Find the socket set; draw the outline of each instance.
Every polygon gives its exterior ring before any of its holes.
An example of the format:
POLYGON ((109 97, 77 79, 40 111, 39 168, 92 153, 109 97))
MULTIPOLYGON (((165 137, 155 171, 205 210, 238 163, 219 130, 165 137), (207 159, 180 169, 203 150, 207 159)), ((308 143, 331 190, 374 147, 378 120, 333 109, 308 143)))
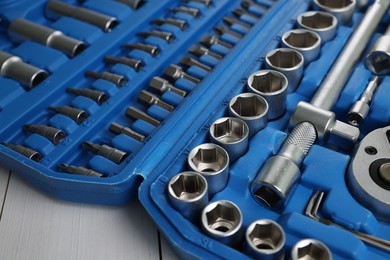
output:
POLYGON ((0 2, 0 164, 18 173, 34 186, 60 199, 106 205, 122 205, 137 197, 181 258, 242 259, 388 259, 390 255, 390 94, 390 0, 355 0, 343 1, 263 0, 241 1, 217 0, 144 0, 52 1, 17 0, 0 2))

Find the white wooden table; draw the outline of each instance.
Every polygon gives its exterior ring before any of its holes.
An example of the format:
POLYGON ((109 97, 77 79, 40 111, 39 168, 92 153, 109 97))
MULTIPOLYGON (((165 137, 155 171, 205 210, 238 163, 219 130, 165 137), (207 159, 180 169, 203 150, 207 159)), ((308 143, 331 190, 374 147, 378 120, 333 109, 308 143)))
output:
POLYGON ((124 207, 108 207, 84 204, 72 203, 55 199, 32 187, 18 175, 0 167, 0 260, 16 259, 63 260, 80 259, 84 260, 113 259, 117 260, 126 259, 176 259, 177 257, 163 237, 161 237, 155 225, 137 200, 124 207))

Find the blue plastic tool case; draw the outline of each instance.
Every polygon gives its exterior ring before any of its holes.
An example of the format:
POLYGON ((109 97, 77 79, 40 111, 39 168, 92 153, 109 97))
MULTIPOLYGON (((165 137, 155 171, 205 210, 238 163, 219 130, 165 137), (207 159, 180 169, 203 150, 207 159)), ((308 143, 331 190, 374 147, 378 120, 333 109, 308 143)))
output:
MULTIPOLYGON (((176 107, 171 113, 156 105, 146 106, 139 103, 136 98, 141 90, 147 90, 152 76, 164 77, 165 70, 171 64, 178 64, 182 56, 191 56, 187 51, 206 34, 216 35, 212 28, 222 25, 223 16, 231 16, 234 9, 239 8, 242 1, 214 0, 209 7, 196 1, 162 0, 148 0, 137 10, 114 0, 84 1, 65 1, 75 6, 80 6, 118 18, 119 24, 110 32, 105 32, 95 26, 70 17, 49 20, 45 14, 46 1, 16 0, 0 2, 0 49, 18 56, 25 62, 48 72, 49 77, 33 89, 26 89, 14 79, 0 76, 0 142, 25 146, 39 152, 43 157, 38 163, 0 144, 0 164, 20 174, 35 187, 61 199, 95 204, 122 205, 137 196, 181 258, 218 258, 243 259, 248 257, 241 248, 232 248, 205 235, 199 226, 186 219, 172 207, 167 198, 167 184, 173 175, 188 170, 187 157, 190 150, 199 144, 209 142, 208 130, 211 123, 227 114, 227 105, 232 97, 246 91, 246 81, 250 74, 264 67, 264 57, 270 51, 280 46, 283 33, 296 27, 296 17, 311 8, 310 1, 296 0, 256 0, 257 6, 249 6, 249 12, 258 16, 242 15, 241 20, 253 26, 249 29, 236 24, 229 27, 243 37, 238 39, 227 33, 217 36, 234 47, 230 49, 215 43, 209 48, 224 57, 219 60, 205 54, 198 59, 212 68, 210 72, 195 66, 183 67, 186 73, 202 80, 198 85, 181 77, 176 80, 169 79, 176 87, 189 93, 185 98, 168 91, 159 95, 162 100, 176 107), (7 32, 8 24, 18 17, 56 29, 71 37, 82 41, 88 46, 83 52, 72 58, 57 50, 32 41, 14 42, 7 32), (83 149, 80 144, 86 141, 109 145, 128 153, 127 157, 120 165, 83 149), (63 130, 67 137, 57 145, 38 134, 29 133, 23 130, 24 124, 47 125, 63 130), (79 125, 65 116, 48 111, 48 106, 69 106, 85 110, 89 117, 79 125), (108 93, 110 99, 100 105, 88 98, 67 93, 69 87, 79 89, 90 88, 108 93), (111 65, 102 61, 106 55, 129 57, 140 60, 146 65, 138 72, 128 66, 119 64, 111 65), (87 70, 102 72, 107 71, 126 77, 127 83, 121 88, 106 80, 84 76, 87 70), (57 166, 62 163, 86 167, 107 176, 102 178, 64 173, 57 166), (124 115, 128 106, 136 107, 162 122, 157 127, 141 120, 132 120, 124 115), (113 121, 129 127, 145 136, 145 140, 140 142, 123 134, 111 134, 108 128, 113 121), (123 49, 122 44, 143 43, 158 46, 160 52, 156 57, 139 50, 123 49), (188 26, 183 30, 173 25, 153 25, 151 21, 165 18, 185 19, 188 26), (155 36, 140 37, 138 33, 153 30, 171 32, 175 39, 169 43, 155 36), (170 11, 178 5, 200 9, 200 16, 170 11)), ((291 115, 300 100, 309 101, 362 17, 364 10, 355 12, 351 26, 339 26, 336 37, 322 46, 319 59, 305 67, 303 79, 295 92, 288 95, 286 113, 279 119, 269 121, 267 127, 250 139, 248 152, 230 166, 229 182, 224 190, 212 197, 211 201, 226 199, 236 203, 243 213, 243 229, 257 219, 267 218, 279 222, 286 234, 286 259, 294 243, 303 238, 315 238, 325 243, 332 252, 334 259, 389 259, 390 253, 365 244, 348 231, 312 220, 303 213, 314 190, 327 191, 327 199, 320 211, 323 216, 351 229, 390 240, 390 223, 378 221, 371 212, 354 200, 345 183, 345 174, 352 154, 351 150, 337 150, 333 144, 315 144, 303 163, 301 180, 283 210, 270 210, 256 203, 250 192, 250 185, 267 159, 277 152, 287 135, 291 115)), ((390 77, 384 77, 372 103, 371 111, 361 127, 361 138, 371 131, 389 124, 390 77)), ((339 120, 346 121, 347 110, 359 97, 372 75, 361 61, 353 72, 334 109, 339 120)), ((378 37, 390 20, 387 14, 373 39, 378 37)))

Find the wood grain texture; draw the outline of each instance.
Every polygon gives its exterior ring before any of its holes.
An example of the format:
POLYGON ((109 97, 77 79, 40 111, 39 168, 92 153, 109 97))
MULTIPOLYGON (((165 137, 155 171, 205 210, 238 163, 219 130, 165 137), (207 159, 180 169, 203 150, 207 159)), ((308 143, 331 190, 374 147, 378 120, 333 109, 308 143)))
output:
MULTIPOLYGON (((0 225, 0 259, 38 259, 42 260, 83 259, 159 259, 158 233, 156 227, 138 201, 134 201, 125 207, 107 207, 66 202, 54 199, 30 186, 16 174, 12 174, 10 181, 2 218, 0 225)), ((5 179, 6 173, 1 173, 0 178, 5 179)), ((0 192, 2 190, 3 180, 1 180, 0 192)))
POLYGON ((3 204, 5 200, 5 194, 6 196, 8 182, 10 175, 10 171, 4 168, 0 167, 0 220, 2 214, 3 204))
POLYGON ((180 259, 179 258, 173 250, 171 246, 165 238, 160 234, 161 248, 161 255, 162 259, 176 260, 180 259))

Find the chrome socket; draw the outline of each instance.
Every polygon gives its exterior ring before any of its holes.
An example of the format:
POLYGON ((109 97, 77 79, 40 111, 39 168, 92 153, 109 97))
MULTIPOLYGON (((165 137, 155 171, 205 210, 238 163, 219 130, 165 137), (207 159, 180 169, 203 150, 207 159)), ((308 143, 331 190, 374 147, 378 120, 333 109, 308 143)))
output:
POLYGON ((285 75, 280 72, 273 70, 261 70, 255 72, 251 74, 247 81, 247 86, 249 91, 257 94, 263 97, 267 101, 268 105, 268 118, 272 120, 281 117, 285 113, 286 109, 286 103, 288 88, 288 81, 285 75))
POLYGON ((313 0, 313 9, 328 12, 335 16, 340 24, 343 25, 348 24, 351 20, 356 7, 356 0, 313 0))
POLYGON ((224 189, 228 181, 229 175, 229 156, 227 152, 221 147, 215 144, 207 143, 206 144, 202 144, 192 149, 188 157, 188 163, 191 170, 195 171, 201 174, 207 180, 208 184, 208 188, 209 196, 211 197, 217 193, 224 189))
POLYGON ((28 147, 17 144, 16 145, 12 144, 4 143, 0 143, 1 144, 12 150, 19 153, 24 156, 34 161, 39 162, 42 158, 43 156, 38 152, 28 147))
POLYGON ((321 43, 321 39, 319 35, 315 32, 309 30, 303 29, 294 29, 296 30, 291 30, 285 33, 282 37, 282 43, 284 47, 293 49, 299 51, 303 55, 304 59, 304 65, 307 65, 318 58, 320 54, 321 43))
POLYGON ((297 19, 298 25, 301 28, 313 31, 317 33, 321 38, 322 44, 331 40, 335 37, 337 29, 338 23, 337 18, 333 15, 329 13, 325 12, 315 11, 310 11, 301 14, 297 19))
POLYGON ((245 248, 246 252, 254 258, 257 259, 262 259, 266 260, 270 259, 284 259, 285 234, 282 228, 279 224, 274 221, 267 219, 261 219, 254 222, 247 228, 245 237, 246 241, 245 248))
POLYGON ((313 239, 303 239, 299 241, 293 246, 291 253, 291 260, 303 260, 307 259, 326 260, 332 260, 332 254, 328 247, 323 243, 320 241, 313 239))
POLYGON ((368 69, 375 75, 388 75, 390 72, 390 25, 384 34, 377 39, 373 46, 368 53, 366 57, 365 64, 368 69))
POLYGON ((237 118, 231 117, 225 117, 217 120, 212 124, 209 131, 210 135, 211 141, 219 145, 225 149, 229 155, 231 163, 235 161, 246 153, 248 148, 248 141, 249 129, 247 124, 242 120, 237 118))
POLYGON ((196 172, 186 171, 188 172, 183 172, 176 175, 171 179, 168 185, 168 196, 169 200, 173 207, 177 210, 186 218, 193 221, 197 221, 203 208, 207 205, 208 201, 208 184, 205 178, 200 174, 196 172))
POLYGON ((236 117, 244 121, 248 125, 249 129, 249 139, 257 133, 257 132, 266 127, 268 120, 268 109, 269 111, 268 102, 263 97, 257 94, 251 93, 242 93, 232 98, 229 104, 229 112, 230 116, 236 117))
POLYGON ((298 86, 303 75, 304 62, 304 58, 302 54, 295 50, 287 48, 281 48, 270 51, 265 58, 266 68, 276 70, 285 75, 288 81, 288 93, 294 92, 298 86))
POLYGON ((203 209, 201 218, 202 224, 202 228, 205 233, 215 239, 223 243, 234 247, 239 245, 241 241, 242 233, 242 225, 243 219, 241 211, 235 203, 225 200, 220 200, 209 204, 203 209))

